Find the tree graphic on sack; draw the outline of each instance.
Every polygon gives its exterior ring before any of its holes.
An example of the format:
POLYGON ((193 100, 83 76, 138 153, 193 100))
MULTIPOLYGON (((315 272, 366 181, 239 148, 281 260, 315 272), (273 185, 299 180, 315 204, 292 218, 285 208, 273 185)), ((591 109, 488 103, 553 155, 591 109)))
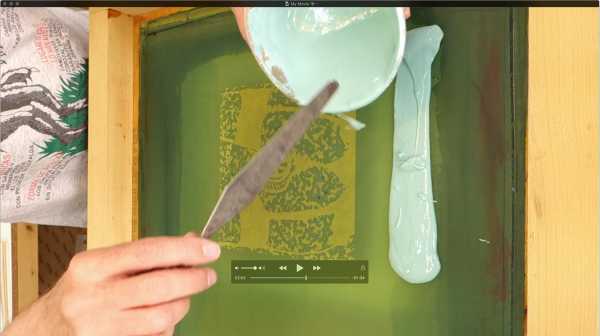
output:
POLYGON ((61 117, 62 121, 70 128, 76 130, 82 130, 79 134, 67 143, 61 142, 59 138, 55 137, 46 141, 42 147, 42 151, 46 156, 57 152, 61 152, 68 155, 73 155, 78 153, 87 149, 87 118, 88 112, 87 101, 88 79, 88 62, 86 58, 80 70, 70 75, 66 80, 61 77, 61 91, 58 92, 58 97, 61 103, 66 106, 70 104, 75 104, 81 101, 85 100, 86 104, 79 109, 67 115, 61 117))
POLYGON ((39 146, 42 154, 46 156, 56 153, 62 153, 66 155, 74 155, 87 149, 87 88, 88 62, 86 58, 78 71, 72 74, 67 78, 61 78, 61 88, 56 96, 45 86, 32 82, 32 73, 39 71, 32 67, 23 67, 4 71, 0 76, 0 93, 2 100, 0 107, 0 126, 2 130, 0 134, 1 143, 13 134, 21 127, 28 126, 40 133, 52 136, 39 146))

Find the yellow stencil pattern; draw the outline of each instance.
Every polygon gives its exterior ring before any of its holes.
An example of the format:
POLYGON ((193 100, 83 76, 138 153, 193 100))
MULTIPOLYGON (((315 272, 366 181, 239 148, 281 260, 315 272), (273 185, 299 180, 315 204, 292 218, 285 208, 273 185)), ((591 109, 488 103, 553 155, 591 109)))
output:
MULTIPOLYGON (((215 239, 227 248, 244 248, 253 251, 298 258, 313 259, 347 259, 352 257, 352 247, 355 229, 355 132, 340 118, 330 115, 323 115, 313 123, 305 135, 295 147, 255 201, 216 234, 215 239)), ((271 137, 298 107, 269 83, 250 87, 236 87, 225 90, 222 94, 219 118, 220 132, 220 184, 223 189, 246 163, 271 137)))

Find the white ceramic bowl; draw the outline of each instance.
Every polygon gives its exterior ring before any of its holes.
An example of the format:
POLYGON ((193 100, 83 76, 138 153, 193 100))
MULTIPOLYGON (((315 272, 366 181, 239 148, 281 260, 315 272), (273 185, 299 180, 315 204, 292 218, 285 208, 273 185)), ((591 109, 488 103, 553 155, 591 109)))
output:
POLYGON ((249 44, 256 59, 269 78, 282 92, 303 106, 329 81, 336 80, 340 83, 339 90, 325 108, 326 113, 340 113, 355 110, 365 106, 378 98, 389 85, 395 76, 402 59, 406 35, 405 19, 402 8, 326 8, 322 7, 300 8, 269 8, 255 7, 249 10, 246 20, 249 44))

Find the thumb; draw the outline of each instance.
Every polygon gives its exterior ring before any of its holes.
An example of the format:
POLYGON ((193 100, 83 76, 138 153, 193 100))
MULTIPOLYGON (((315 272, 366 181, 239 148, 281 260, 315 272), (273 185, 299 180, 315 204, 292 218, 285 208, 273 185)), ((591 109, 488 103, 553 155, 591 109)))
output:
POLYGON ((186 238, 191 237, 198 237, 198 235, 194 232, 192 231, 187 233, 183 236, 186 238))
POLYGON ((166 330, 159 335, 156 336, 171 336, 175 333, 174 332, 175 327, 174 326, 172 327, 167 330, 166 330))

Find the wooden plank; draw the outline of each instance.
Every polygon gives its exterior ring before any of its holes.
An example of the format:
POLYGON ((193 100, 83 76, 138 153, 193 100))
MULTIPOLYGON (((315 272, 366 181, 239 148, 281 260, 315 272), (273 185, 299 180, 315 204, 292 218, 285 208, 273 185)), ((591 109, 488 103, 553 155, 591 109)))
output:
POLYGON ((529 110, 527 138, 527 244, 526 279, 527 293, 527 336, 566 335, 596 335, 598 324, 598 243, 599 203, 598 172, 599 50, 598 10, 593 8, 530 8, 529 24, 529 110))
POLYGON ((108 8, 91 8, 90 13, 90 71, 89 120, 88 209, 88 248, 111 245, 132 240, 134 231, 133 222, 135 209, 133 204, 134 184, 132 173, 134 169, 133 156, 134 135, 133 128, 137 125, 133 113, 133 80, 134 72, 133 55, 134 21, 133 17, 108 8))
POLYGON ((38 298, 38 249, 37 226, 31 224, 19 223, 12 226, 13 239, 12 254, 14 262, 13 271, 13 311, 16 316, 25 309, 38 298))
POLYGON ((147 13, 155 11, 160 9, 162 7, 109 7, 124 14, 126 14, 132 16, 147 14, 147 13))
POLYGON ((132 173, 132 203, 133 207, 132 224, 132 239, 139 239, 139 110, 140 88, 140 29, 142 21, 139 17, 135 17, 132 31, 133 35, 132 39, 133 43, 132 62, 133 66, 132 101, 133 106, 132 115, 133 122, 132 127, 132 173))
POLYGON ((182 11, 191 9, 192 7, 147 8, 140 11, 114 7, 116 8, 90 8, 90 15, 90 71, 89 124, 88 205, 88 249, 138 239, 138 155, 139 75, 139 29, 143 22, 182 11), (131 16, 122 12, 140 15, 131 16))

